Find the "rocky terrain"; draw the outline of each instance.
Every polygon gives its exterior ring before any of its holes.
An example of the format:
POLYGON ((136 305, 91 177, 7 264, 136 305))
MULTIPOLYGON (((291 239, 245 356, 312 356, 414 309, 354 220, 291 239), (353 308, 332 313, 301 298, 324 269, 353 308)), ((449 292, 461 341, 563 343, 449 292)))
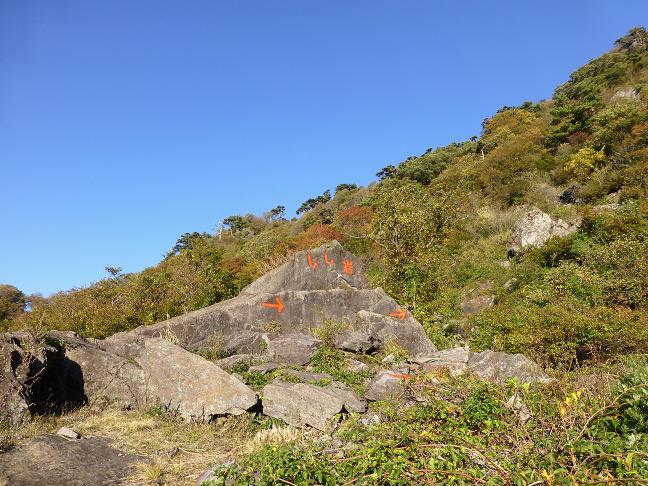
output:
MULTIPOLYGON (((28 333, 7 333, 2 335, 2 355, 1 408, 4 421, 16 425, 29 420, 32 413, 69 410, 75 407, 142 409, 157 407, 191 421, 210 421, 224 415, 262 414, 295 426, 332 431, 342 414, 367 412, 367 401, 394 399, 401 401, 412 400, 406 384, 416 375, 446 370, 455 375, 469 372, 498 384, 514 378, 522 382, 547 382, 551 380, 539 366, 523 356, 487 351, 476 353, 462 347, 438 352, 419 323, 381 289, 370 289, 360 261, 335 241, 315 249, 297 253, 286 263, 261 277, 235 298, 150 326, 142 327, 101 340, 86 340, 71 332, 50 332, 39 339, 28 333), (328 374, 315 372, 309 364, 313 356, 326 344, 345 352, 345 361, 337 365, 367 373, 366 391, 362 394, 328 374), (248 370, 270 373, 279 370, 284 372, 256 392, 234 370, 243 363, 248 370), (365 364, 361 359, 389 348, 403 354, 386 356, 378 366, 365 364), (213 362, 197 354, 217 346, 229 356, 213 362)), ((100 438, 45 436, 35 438, 20 448, 0 455, 3 466, 0 475, 11 484, 37 484, 45 477, 56 478, 57 484, 87 484, 88 476, 106 481, 128 477, 128 466, 136 460, 131 454, 121 454, 100 438), (49 454, 56 458, 51 469, 33 468, 49 454)))

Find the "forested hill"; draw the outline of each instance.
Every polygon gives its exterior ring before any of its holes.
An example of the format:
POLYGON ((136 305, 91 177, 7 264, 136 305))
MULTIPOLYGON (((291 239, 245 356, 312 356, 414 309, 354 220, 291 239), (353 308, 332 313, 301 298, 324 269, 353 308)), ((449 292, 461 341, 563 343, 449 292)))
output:
POLYGON ((186 233, 159 264, 140 273, 122 274, 119 268, 108 268, 109 277, 87 287, 61 292, 48 298, 26 296, 10 285, 0 286, 0 329, 74 330, 85 336, 102 337, 147 323, 152 323, 235 296, 244 286, 297 251, 334 239, 366 261, 372 284, 382 287, 417 318, 440 348, 465 341, 473 348, 523 352, 544 364, 563 370, 648 348, 648 33, 637 27, 615 42, 613 49, 574 72, 549 100, 503 108, 484 121, 481 136, 427 151, 379 171, 379 181, 365 188, 346 183, 306 201, 290 221, 281 205, 260 216, 233 215, 218 234, 186 233), (552 238, 544 247, 508 255, 513 228, 520 215, 532 206, 566 222, 579 224, 578 231, 564 238, 552 238), (461 311, 463 299, 486 292, 494 296, 494 305, 470 316, 461 311))

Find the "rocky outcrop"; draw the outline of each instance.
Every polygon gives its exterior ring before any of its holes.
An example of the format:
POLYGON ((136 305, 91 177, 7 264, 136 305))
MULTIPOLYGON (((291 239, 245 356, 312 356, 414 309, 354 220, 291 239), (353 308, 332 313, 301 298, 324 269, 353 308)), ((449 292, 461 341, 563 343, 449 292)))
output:
POLYGON ((133 473, 132 467, 139 462, 146 462, 146 459, 130 454, 125 453, 113 447, 108 439, 101 437, 73 440, 55 435, 46 435, 32 439, 19 448, 0 454, 0 483, 11 485, 58 485, 75 486, 121 484, 133 473))
POLYGON ((291 383, 280 380, 276 380, 262 389, 263 414, 280 419, 291 425, 298 426, 308 425, 320 430, 324 430, 331 426, 335 416, 346 411, 357 411, 364 412, 367 404, 352 391, 340 385, 331 385, 324 387, 303 383, 291 383))
POLYGON ((61 350, 49 374, 52 378, 56 377, 61 396, 82 396, 82 400, 91 406, 100 407, 111 405, 126 409, 146 407, 148 402, 144 372, 128 355, 122 356, 105 350, 71 332, 51 332, 48 337, 59 344, 61 350))
MULTIPOLYGON (((216 345, 225 353, 247 353, 260 354, 268 343, 287 335, 303 334, 311 335, 314 329, 325 327, 333 322, 343 327, 366 333, 371 342, 369 346, 363 342, 357 345, 363 350, 374 351, 386 342, 394 341, 413 355, 435 351, 420 324, 381 289, 369 289, 360 261, 335 241, 311 251, 298 252, 286 263, 258 279, 235 298, 149 326, 144 326, 130 332, 118 334, 107 339, 103 347, 121 346, 138 337, 157 337, 172 335, 185 347, 192 350, 213 349, 216 345)), ((355 344, 346 345, 341 342, 340 347, 355 348, 355 344)))
POLYGON ((511 243, 509 249, 509 254, 513 255, 528 247, 541 247, 553 236, 563 237, 575 232, 578 227, 561 220, 554 218, 537 208, 533 208, 522 215, 515 226, 511 243))
POLYGON ((44 411, 46 398, 50 395, 44 376, 49 362, 56 353, 56 349, 37 340, 30 334, 26 332, 0 334, 0 421, 13 426, 30 419, 32 412, 37 411, 44 411))

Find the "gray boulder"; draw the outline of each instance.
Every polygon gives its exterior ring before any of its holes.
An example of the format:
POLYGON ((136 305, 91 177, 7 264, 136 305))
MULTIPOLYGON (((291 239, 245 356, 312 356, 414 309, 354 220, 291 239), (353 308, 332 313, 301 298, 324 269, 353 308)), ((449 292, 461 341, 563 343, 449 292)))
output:
POLYGON ((538 365, 523 355, 519 354, 510 354, 488 350, 476 353, 463 348, 454 348, 437 352, 427 356, 419 356, 416 361, 422 364, 423 370, 427 372, 436 370, 445 369, 453 376, 458 376, 467 372, 472 372, 481 379, 504 385, 508 379, 516 379, 521 383, 544 383, 552 380, 538 365))
POLYGON ((211 362, 164 339, 158 338, 145 338, 122 335, 119 341, 111 342, 107 347, 103 341, 103 349, 71 333, 54 333, 50 336, 60 341, 65 349, 65 360, 57 369, 62 381, 70 389, 80 388, 90 405, 110 405, 131 408, 144 408, 154 404, 160 404, 187 419, 196 420, 206 420, 222 414, 240 414, 256 405, 258 401, 255 393, 244 384, 211 362), (107 351, 107 349, 122 352, 124 356, 107 351))
POLYGON ((137 360, 143 371, 148 395, 154 397, 168 409, 176 411, 186 419, 199 420, 208 420, 216 416, 227 414, 239 415, 256 405, 258 400, 256 394, 243 383, 207 360, 162 339, 149 339, 144 341, 144 346, 137 360))
POLYGON ((468 364, 468 368, 481 378, 496 383, 503 384, 510 379, 516 379, 521 383, 546 383, 552 380, 537 364, 521 354, 509 354, 487 350, 485 351, 471 354, 468 364))
POLYGON ((436 350, 435 346, 428 339, 421 325, 405 310, 397 308, 394 312, 377 312, 369 310, 359 310, 350 321, 348 328, 337 336, 335 346, 341 349, 357 353, 369 353, 379 350, 384 344, 391 343, 400 345, 412 356, 419 354, 432 352, 436 350))
POLYGON ((46 435, 29 440, 24 446, 0 454, 0 482, 12 485, 58 485, 75 486, 124 484, 133 471, 133 466, 139 462, 147 462, 147 459, 123 452, 113 447, 108 439, 101 437, 71 440, 55 435, 46 435))
POLYGON ((366 403, 352 391, 340 385, 335 385, 324 387, 303 383, 289 383, 278 379, 263 388, 262 393, 263 414, 278 418, 293 426, 302 426, 307 425, 320 430, 324 430, 332 426, 332 419, 338 414, 347 411, 366 411, 366 403))
POLYGON ((537 208, 533 208, 522 215, 515 226, 511 243, 509 249, 509 254, 515 254, 527 247, 542 247, 552 236, 563 237, 568 235, 577 231, 578 227, 561 220, 554 218, 537 208))

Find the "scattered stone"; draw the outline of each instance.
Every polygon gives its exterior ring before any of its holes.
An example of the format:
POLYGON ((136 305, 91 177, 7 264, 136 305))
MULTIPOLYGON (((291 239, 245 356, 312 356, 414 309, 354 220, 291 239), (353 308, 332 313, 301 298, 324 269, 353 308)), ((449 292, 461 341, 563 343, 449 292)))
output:
POLYGON ((319 373, 315 372, 305 371, 290 369, 286 369, 282 371, 283 376, 288 376, 296 378, 305 383, 313 383, 320 382, 327 379, 331 383, 334 379, 331 375, 324 373, 319 373))
POLYGON ((369 370, 369 366, 361 361, 356 360, 352 358, 347 358, 345 361, 345 368, 349 371, 355 373, 361 373, 365 372, 369 370))
POLYGON ((460 306, 462 311, 464 315, 472 315, 477 313, 495 304, 495 295, 480 295, 475 297, 469 298, 465 298, 461 301, 460 306))
POLYGON ((56 435, 63 437, 70 440, 76 440, 81 438, 81 434, 74 430, 68 427, 61 427, 56 433, 56 435))
POLYGON ((329 385, 324 388, 329 392, 342 399, 344 403, 344 407, 345 411, 350 412, 362 413, 366 412, 368 406, 367 401, 360 397, 353 391, 343 384, 338 382, 335 382, 329 385))
POLYGON ((452 349, 443 350, 433 354, 431 356, 419 358, 424 372, 429 372, 441 369, 445 369, 453 376, 458 376, 466 372, 471 353, 470 351, 464 348, 450 348, 452 349))
POLYGON ((335 346, 337 348, 355 353, 373 353, 380 349, 382 345, 382 341, 375 333, 373 329, 369 328, 360 328, 347 330, 336 337, 335 346))
POLYGON ((510 269, 511 267, 511 262, 508 260, 502 260, 504 261, 499 261, 497 262, 499 266, 505 269, 510 269))
POLYGON ((360 419, 360 423, 366 426, 377 425, 381 423, 381 418, 379 414, 377 413, 369 413, 365 415, 360 419))
POLYGON ((390 370, 383 370, 378 371, 373 379, 370 383, 365 394, 365 398, 372 401, 391 399, 396 399, 404 395, 405 389, 403 382, 407 377, 409 375, 394 372, 390 370))
POLYGON ((518 420, 522 423, 526 423, 532 416, 532 414, 518 393, 514 393, 509 399, 506 404, 507 408, 513 411, 518 420))
POLYGON ((234 355, 220 359, 214 362, 220 368, 228 370, 233 368, 237 365, 241 363, 251 364, 254 362, 258 362, 260 358, 249 354, 236 354, 234 355))
POLYGON ((501 384, 505 384, 510 379, 516 379, 521 383, 546 383, 552 380, 537 364, 521 354, 509 354, 487 350, 479 353, 471 353, 468 366, 476 375, 485 380, 501 384))
POLYGON ((279 338, 272 340, 268 343, 267 355, 271 361, 286 364, 302 366, 308 363, 317 350, 321 347, 322 342, 308 335, 298 333, 279 338))
POLYGON ((111 446, 109 439, 102 437, 95 437, 78 440, 71 440, 55 435, 44 435, 30 440, 22 446, 0 454, 0 482, 13 485, 54 485, 81 486, 99 484, 124 484, 129 476, 133 473, 132 466, 139 462, 147 462, 147 459, 123 452, 111 446))
POLYGON ((572 225, 562 220, 553 218, 549 215, 537 208, 533 208, 521 216, 514 229, 512 240, 509 249, 509 254, 513 255, 518 253, 526 247, 541 247, 553 236, 563 237, 575 232, 579 228, 575 225, 572 225))
POLYGON ((513 277, 505 282, 504 285, 503 285, 506 290, 509 291, 515 288, 517 285, 519 281, 517 278, 513 277))
POLYGON ((266 362, 268 363, 263 363, 259 365, 251 366, 248 371, 252 372, 269 373, 281 367, 279 364, 272 362, 266 362))

